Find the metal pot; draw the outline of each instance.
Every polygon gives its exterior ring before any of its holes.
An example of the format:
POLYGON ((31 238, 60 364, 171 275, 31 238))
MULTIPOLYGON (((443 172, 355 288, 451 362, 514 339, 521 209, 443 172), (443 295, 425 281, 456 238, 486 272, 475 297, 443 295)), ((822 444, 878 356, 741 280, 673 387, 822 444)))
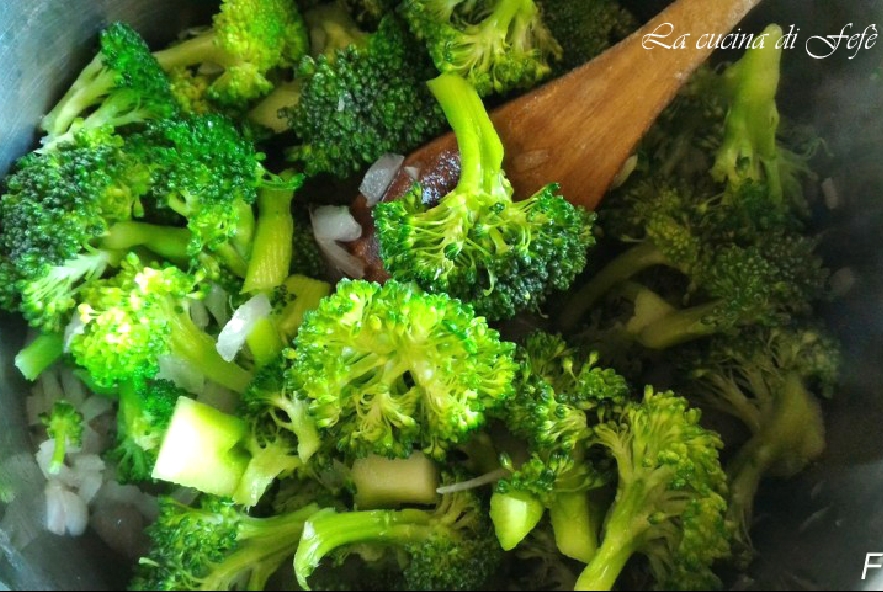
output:
MULTIPOLYGON (((822 311, 843 342, 845 360, 841 387, 826 407, 827 450, 819 462, 797 478, 764 484, 758 504, 755 537, 759 555, 749 577, 736 578, 733 589, 883 589, 883 392, 883 200, 883 168, 880 164, 883 132, 883 83, 870 74, 883 63, 883 44, 866 38, 860 50, 846 38, 831 52, 832 43, 811 37, 860 33, 873 24, 880 33, 883 0, 767 0, 740 25, 742 31, 757 31, 769 21, 797 29, 795 43, 786 51, 781 110, 818 126, 838 164, 831 172, 838 194, 819 214, 823 250, 844 292, 822 311)), ((35 143, 35 125, 94 53, 98 30, 113 20, 126 20, 156 44, 168 42, 184 27, 206 21, 215 4, 201 0, 7 0, 0 4, 0 117, 1 126, 0 173, 35 143)), ((0 530, 0 589, 118 589, 126 585, 127 562, 114 556, 99 540, 90 537, 62 538, 43 532, 21 551, 0 530)), ((26 333, 20 320, 3 315, 0 326, 0 460, 30 453, 22 403, 27 386, 11 362, 26 333)), ((39 512, 42 503, 39 479, 20 474, 20 494, 33 501, 33 511, 39 512)), ((660 9, 665 1, 632 1, 635 12, 645 17, 660 9)))

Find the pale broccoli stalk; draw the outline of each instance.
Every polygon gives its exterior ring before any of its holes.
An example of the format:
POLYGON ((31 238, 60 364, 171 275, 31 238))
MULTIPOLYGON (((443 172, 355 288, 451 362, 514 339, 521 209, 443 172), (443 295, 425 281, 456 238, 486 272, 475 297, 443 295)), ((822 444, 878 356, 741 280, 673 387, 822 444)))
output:
POLYGON ((597 426, 594 431, 596 442, 610 451, 615 460, 618 474, 616 498, 606 517, 601 543, 597 552, 578 578, 575 590, 611 590, 629 558, 636 553, 646 554, 658 587, 665 589, 712 589, 719 582, 711 568, 713 561, 729 555, 729 532, 725 518, 726 477, 718 458, 718 450, 723 447, 719 435, 699 426, 700 410, 688 408, 686 401, 670 392, 655 392, 648 386, 642 402, 629 403, 619 420, 597 426))
POLYGON ((81 442, 83 427, 83 416, 73 405, 63 399, 55 402, 51 410, 40 415, 41 421, 46 428, 48 436, 54 440, 53 451, 47 472, 52 475, 58 474, 64 465, 66 456, 70 447, 78 447, 81 442))

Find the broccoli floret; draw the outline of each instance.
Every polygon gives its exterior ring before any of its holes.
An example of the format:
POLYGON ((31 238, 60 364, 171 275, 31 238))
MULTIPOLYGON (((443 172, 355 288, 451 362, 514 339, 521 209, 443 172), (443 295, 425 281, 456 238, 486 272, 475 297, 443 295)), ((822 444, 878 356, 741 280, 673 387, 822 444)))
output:
POLYGON ((190 507, 168 497, 160 498, 160 515, 147 531, 152 543, 148 554, 139 560, 134 577, 129 584, 129 590, 236 590, 243 586, 250 590, 264 590, 268 580, 281 565, 294 554, 294 548, 301 536, 305 520, 319 510, 319 505, 310 504, 287 513, 267 518, 251 517, 228 500, 211 496, 203 496, 198 506, 190 507))
POLYGON ((749 559, 753 551, 749 534, 753 518, 753 503, 761 480, 767 476, 790 477, 801 471, 821 454, 825 445, 822 411, 816 393, 829 396, 838 379, 840 355, 837 342, 816 328, 780 328, 771 330, 757 329, 743 333, 738 339, 716 339, 703 354, 691 358, 696 365, 686 386, 700 404, 715 408, 741 421, 749 430, 750 436, 726 465, 730 486, 728 517, 734 522, 739 559, 749 559))
POLYGON ((186 67, 176 67, 170 69, 167 73, 169 80, 171 92, 185 114, 191 114, 202 115, 217 111, 216 107, 208 98, 207 94, 211 81, 208 75, 196 72, 186 67))
POLYGON ((292 66, 307 52, 309 43, 306 26, 295 4, 288 0, 224 0, 214 18, 212 27, 192 37, 154 54, 160 65, 168 71, 184 67, 218 71, 206 89, 208 98, 223 105, 243 106, 249 101, 267 94, 274 86, 270 78, 273 69, 292 66))
POLYGON ((322 299, 331 293, 332 285, 322 280, 312 279, 300 274, 294 274, 275 290, 273 296, 273 309, 271 320, 284 343, 289 343, 294 339, 308 312, 317 308, 322 299))
POLYGON ((159 369, 159 356, 166 354, 181 358, 218 383, 236 392, 243 392, 252 379, 250 373, 234 363, 225 361, 218 353, 214 339, 195 325, 186 311, 186 299, 196 296, 197 279, 174 267, 145 267, 135 254, 129 254, 116 276, 94 281, 81 290, 82 301, 77 310, 84 327, 70 338, 69 349, 76 362, 88 370, 97 384, 111 386, 127 380, 154 377, 159 369))
POLYGON ((670 392, 655 392, 648 386, 642 402, 630 402, 619 419, 594 427, 594 441, 609 451, 616 463, 618 478, 616 497, 605 519, 601 545, 577 580, 575 590, 611 590, 630 556, 637 554, 646 555, 658 587, 664 589, 705 590, 719 587, 720 582, 710 567, 715 560, 729 556, 730 528, 726 520, 726 476, 719 462, 718 452, 722 445, 719 435, 699 426, 700 411, 687 406, 686 400, 670 392))
POLYGON ((462 78, 446 74, 433 79, 429 85, 445 112, 456 134, 461 161, 460 179, 455 189, 443 197, 437 206, 429 208, 423 203, 421 189, 418 183, 401 199, 377 204, 373 210, 383 265, 394 278, 404 281, 414 281, 427 291, 447 293, 473 305, 478 313, 492 320, 509 318, 521 310, 538 308, 552 291, 567 289, 586 263, 586 250, 594 244, 592 229, 595 215, 557 195, 554 183, 527 199, 513 203, 511 187, 502 170, 503 148, 481 100, 473 87, 462 78))
POLYGON ((357 458, 372 453, 384 456, 406 458, 417 448, 433 458, 443 459, 448 448, 462 441, 484 422, 486 413, 505 403, 511 393, 515 368, 511 344, 500 341, 498 333, 468 307, 446 295, 426 295, 412 285, 391 280, 382 286, 362 280, 344 280, 337 285, 337 293, 321 301, 318 309, 307 314, 288 355, 291 359, 286 392, 308 403, 311 416, 330 445, 357 458))
POLYGON ((178 106, 172 94, 169 81, 156 59, 151 54, 145 42, 136 31, 126 24, 116 22, 101 31, 101 45, 99 53, 81 73, 68 91, 56 105, 42 120, 41 127, 47 134, 42 141, 42 150, 47 151, 72 139, 76 131, 110 126, 115 128, 156 119, 171 117, 177 112, 178 106))
POLYGON ((519 463, 508 461, 503 464, 513 472, 498 482, 492 503, 492 518, 504 549, 515 548, 542 517, 541 507, 548 508, 557 541, 563 554, 586 562, 591 558, 597 545, 597 522, 592 512, 587 492, 611 481, 606 459, 590 457, 587 451, 592 426, 618 413, 626 403, 629 391, 624 379, 612 371, 593 367, 593 361, 576 361, 575 350, 569 347, 560 336, 537 332, 529 336, 517 356, 520 365, 514 395, 499 415, 512 435, 526 443, 527 459, 519 463), (512 521, 513 516, 531 518, 528 522, 512 521))
MULTIPOLYGON (((776 96, 779 85, 782 50, 770 42, 762 48, 751 48, 741 59, 726 70, 722 77, 725 91, 729 99, 729 109, 726 116, 723 140, 710 173, 717 179, 737 185, 747 180, 765 182, 771 203, 786 203, 797 212, 805 216, 809 212, 803 193, 803 181, 813 175, 805 159, 782 146, 778 139, 780 116, 776 103, 776 96)), ((772 39, 783 34, 779 25, 771 25, 763 31, 772 39)))
POLYGON ((378 30, 370 36, 365 47, 351 45, 335 53, 332 60, 324 55, 303 59, 298 72, 302 85, 298 103, 286 111, 290 127, 298 136, 300 144, 290 150, 289 157, 302 165, 306 174, 328 173, 341 177, 349 176, 386 153, 408 153, 444 129, 444 116, 423 83, 437 73, 428 58, 397 17, 390 15, 383 19, 378 30))
POLYGON ((324 557, 343 546, 364 543, 393 547, 403 552, 404 558, 401 569, 406 590, 476 590, 495 573, 502 557, 502 552, 494 537, 487 515, 487 506, 472 492, 445 494, 435 509, 372 510, 348 512, 320 511, 308 519, 295 556, 295 570, 300 588, 309 591, 308 578, 324 557))
POLYGON ((108 453, 109 458, 116 463, 116 478, 121 483, 150 481, 159 450, 169 425, 178 398, 189 394, 171 382, 163 380, 121 382, 118 390, 119 402, 116 444, 108 453))
MULTIPOLYGON (((321 56, 332 63, 342 51, 349 47, 365 50, 369 35, 360 29, 347 12, 342 0, 333 2, 317 5, 304 12, 304 19, 309 30, 310 42, 310 55, 314 58, 321 56)), ((291 80, 286 80, 277 84, 271 93, 259 102, 249 113, 250 119, 275 133, 282 133, 289 129, 288 112, 298 104, 302 93, 303 81, 299 76, 291 80)))
MULTIPOLYGON (((101 276, 106 269, 115 265, 120 255, 114 247, 102 247, 101 240, 111 234, 115 224, 124 224, 142 210, 140 199, 149 187, 149 169, 122 146, 122 138, 100 131, 77 134, 75 141, 49 153, 31 153, 19 160, 13 173, 6 178, 6 190, 0 203, 0 250, 14 282, 18 296, 5 304, 13 310, 20 310, 30 324, 51 332, 61 331, 77 302, 77 291, 82 284, 101 276)), ((140 235, 129 241, 129 246, 165 244, 168 238, 140 235)), ((121 226, 113 231, 118 235, 131 236, 121 226)))
POLYGON ((206 256, 214 256, 240 277, 245 275, 254 226, 254 217, 251 206, 256 200, 259 186, 265 182, 266 173, 261 163, 264 154, 256 152, 254 144, 241 134, 230 119, 221 115, 211 114, 152 122, 135 140, 150 158, 155 171, 151 193, 160 208, 164 207, 183 217, 192 235, 189 253, 204 265, 206 256))
POLYGON ((48 474, 58 474, 64 465, 66 455, 70 447, 80 447, 83 430, 83 416, 72 404, 65 400, 57 400, 50 411, 40 414, 40 420, 46 429, 48 437, 54 440, 53 452, 48 467, 48 474))
POLYGON ((555 39, 560 43, 562 59, 552 64, 554 75, 558 75, 577 67, 591 60, 632 33, 638 26, 638 20, 616 0, 586 0, 582 2, 573 2, 569 0, 536 0, 540 6, 542 19, 555 39))
POLYGON ((413 33, 426 44, 436 66, 441 73, 462 76, 475 87, 480 96, 534 87, 552 72, 551 63, 562 58, 562 49, 543 22, 538 5, 534 0, 404 0, 402 11, 413 33))
POLYGON ((247 477, 243 478, 241 485, 234 496, 234 500, 246 506, 253 506, 272 481, 280 475, 290 473, 306 465, 320 448, 321 441, 317 426, 309 415, 307 402, 292 397, 286 389, 285 373, 288 368, 288 359, 281 355, 257 372, 254 379, 242 396, 240 415, 251 423, 251 436, 247 446, 252 454, 252 461, 246 471, 247 477))

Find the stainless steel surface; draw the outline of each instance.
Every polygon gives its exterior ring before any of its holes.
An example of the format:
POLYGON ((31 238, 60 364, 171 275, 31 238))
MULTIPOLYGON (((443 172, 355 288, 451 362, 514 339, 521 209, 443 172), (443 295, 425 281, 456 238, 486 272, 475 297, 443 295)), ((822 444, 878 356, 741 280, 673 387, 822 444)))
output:
MULTIPOLYGON (((743 25, 743 30, 755 30, 770 20, 800 28, 797 44, 785 55, 782 110, 810 120, 824 131, 837 164, 829 173, 836 179, 843 205, 836 210, 819 212, 823 249, 833 268, 850 267, 858 277, 854 288, 842 298, 825 306, 825 314, 843 341, 846 358, 841 388, 827 405, 828 448, 822 460, 798 479, 768 484, 762 490, 755 539, 760 553, 753 579, 736 582, 738 589, 794 589, 883 590, 883 569, 869 569, 867 580, 861 578, 867 552, 883 552, 883 198, 883 82, 871 80, 870 70, 883 63, 883 40, 853 59, 843 46, 831 57, 820 61, 808 57, 804 43, 810 36, 835 34, 851 22, 858 31, 873 23, 883 33, 883 0, 767 0, 743 25)), ((0 172, 33 144, 35 124, 94 52, 96 34, 105 23, 118 19, 129 21, 150 40, 162 43, 183 27, 198 22, 213 3, 201 0, 7 0, 0 3, 0 172)), ((115 589, 124 584, 125 567, 102 544, 88 537, 64 538, 43 534, 19 554, 0 531, 0 581, 13 589, 115 589)), ((10 317, 0 318, 0 460, 27 451, 21 400, 26 387, 11 362, 25 334, 21 324, 10 317)), ((21 474, 23 492, 40 505, 39 488, 21 474)), ((640 10, 653 11, 665 2, 633 1, 640 10)))

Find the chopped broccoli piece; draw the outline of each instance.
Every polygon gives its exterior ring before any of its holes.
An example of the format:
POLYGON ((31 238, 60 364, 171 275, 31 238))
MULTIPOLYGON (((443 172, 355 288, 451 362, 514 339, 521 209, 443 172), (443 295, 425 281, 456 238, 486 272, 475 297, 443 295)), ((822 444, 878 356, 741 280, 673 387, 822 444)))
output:
POLYGON ((48 437, 54 440, 53 450, 48 469, 48 474, 58 474, 64 465, 66 455, 71 447, 80 447, 83 430, 83 416, 72 404, 65 400, 57 400, 51 410, 40 415, 41 422, 45 426, 48 437))
POLYGON ((461 76, 473 85, 480 96, 533 87, 552 73, 551 63, 562 58, 562 49, 543 22, 538 5, 534 0, 404 0, 402 10, 413 33, 426 44, 436 66, 441 73, 461 76))
POLYGON ((586 263, 586 251, 595 243, 592 231, 594 215, 556 195, 556 185, 548 185, 530 198, 513 203, 511 187, 502 170, 503 147, 481 100, 473 87, 457 76, 444 74, 429 83, 454 129, 461 157, 460 179, 455 189, 443 197, 438 205, 427 209, 421 198, 422 191, 418 183, 401 199, 377 204, 373 210, 383 264, 395 279, 417 282, 426 291, 446 293, 473 305, 478 313, 492 320, 509 318, 519 311, 537 309, 552 291, 567 289, 586 263))
POLYGON ((270 77, 274 69, 293 65, 307 52, 309 43, 306 25, 295 4, 289 0, 223 0, 210 28, 190 38, 155 53, 156 59, 163 68, 170 71, 185 67, 218 71, 206 89, 208 98, 223 105, 240 106, 269 92, 274 87, 270 77))
POLYGON ((48 134, 43 138, 41 150, 48 151, 61 144, 71 141, 78 130, 89 130, 109 126, 116 128, 174 116, 178 109, 167 77, 140 35, 128 25, 116 21, 101 32, 101 47, 99 53, 81 73, 67 92, 41 122, 41 128, 48 134))
POLYGON ((321 301, 318 309, 307 314, 288 355, 291 360, 287 392, 309 404, 310 416, 334 448, 357 457, 373 454, 406 458, 417 448, 432 458, 443 459, 448 448, 462 441, 484 422, 486 414, 505 403, 511 393, 515 369, 511 344, 500 342, 498 334, 469 308, 446 295, 426 295, 414 286, 391 280, 382 286, 362 280, 344 280, 339 283, 335 294, 321 301))

